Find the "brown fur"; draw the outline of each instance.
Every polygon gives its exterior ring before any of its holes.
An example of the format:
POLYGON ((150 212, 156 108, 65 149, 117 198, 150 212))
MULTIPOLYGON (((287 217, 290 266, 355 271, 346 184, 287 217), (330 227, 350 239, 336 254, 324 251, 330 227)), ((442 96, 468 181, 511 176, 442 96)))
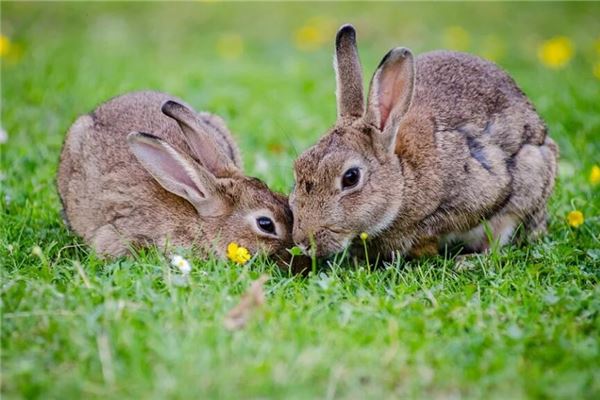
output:
POLYGON ((411 258, 417 258, 422 257, 433 256, 438 254, 438 238, 434 237, 430 237, 428 238, 424 238, 420 240, 420 242, 414 244, 410 250, 409 249, 408 256, 411 258))
MULTIPOLYGON (((553 188, 556 171, 557 147, 547 135, 545 125, 527 98, 506 73, 492 63, 468 54, 439 51, 424 54, 414 59, 408 49, 396 48, 385 56, 372 80, 367 109, 362 117, 340 117, 335 126, 314 146, 301 155, 295 163, 296 185, 290 199, 295 217, 294 240, 301 247, 307 248, 314 237, 318 255, 324 256, 340 251, 347 246, 363 231, 370 233, 370 253, 389 257, 396 251, 406 254, 416 245, 436 238, 439 245, 459 239, 478 252, 489 247, 481 224, 488 220, 493 235, 503 244, 508 242, 516 225, 522 223, 531 237, 545 232, 546 202, 553 188), (357 188, 343 191, 340 186, 341 177, 350 165, 361 167, 362 178, 357 188)), ((337 35, 345 35, 348 29, 344 28, 337 35)))
POLYGON ((350 26, 343 26, 340 30, 346 34, 336 35, 336 56, 334 62, 338 90, 337 97, 338 102, 337 106, 339 118, 352 117, 359 117, 364 113, 362 75, 362 71, 358 62, 358 56, 355 44, 356 39, 354 29, 350 26))
MULTIPOLYGON (((91 113, 80 117, 69 130, 61 155, 57 183, 66 218, 72 229, 103 256, 123 256, 133 247, 155 244, 163 248, 167 246, 196 246, 202 254, 213 253, 225 258, 227 244, 234 241, 253 252, 262 251, 288 258, 285 248, 292 245, 291 234, 292 216, 285 196, 273 192, 260 180, 243 176, 238 148, 221 118, 207 113, 196 114, 182 109, 177 112, 190 112, 192 124, 207 130, 198 134, 203 137, 196 151, 192 151, 190 142, 177 121, 161 112, 161 106, 168 100, 181 101, 165 94, 154 92, 136 92, 117 97, 101 105, 91 113), (215 206, 214 210, 198 209, 187 200, 165 189, 138 160, 132 152, 127 140, 129 132, 145 132, 154 135, 130 134, 130 139, 134 144, 137 136, 151 144, 175 149, 194 170, 207 174, 214 182, 213 202, 205 204, 215 206), (261 234, 250 215, 270 215, 277 225, 277 236, 261 234), (209 154, 225 155, 220 159, 208 161, 202 153, 203 145, 211 145, 209 154), (210 165, 214 176, 206 172, 210 165)), ((192 128, 188 134, 195 135, 192 128)), ((201 195, 208 197, 208 191, 201 195)))

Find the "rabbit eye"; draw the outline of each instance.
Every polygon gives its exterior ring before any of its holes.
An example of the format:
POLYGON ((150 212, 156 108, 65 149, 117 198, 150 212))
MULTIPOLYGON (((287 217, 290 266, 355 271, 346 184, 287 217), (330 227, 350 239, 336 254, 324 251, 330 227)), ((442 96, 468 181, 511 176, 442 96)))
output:
POLYGON ((349 168, 344 174, 342 178, 342 189, 348 189, 353 187, 357 185, 360 179, 360 170, 357 168, 349 168))
POLYGON ((271 219, 267 217, 261 216, 256 219, 257 225, 261 231, 262 231, 269 234, 276 234, 275 224, 274 223, 271 219))

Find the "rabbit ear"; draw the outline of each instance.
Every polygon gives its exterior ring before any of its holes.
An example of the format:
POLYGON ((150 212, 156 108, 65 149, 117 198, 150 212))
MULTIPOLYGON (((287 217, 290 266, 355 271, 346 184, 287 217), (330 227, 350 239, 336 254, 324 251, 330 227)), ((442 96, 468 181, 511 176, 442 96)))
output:
POLYGON ((188 156, 180 152, 158 137, 143 132, 131 132, 126 139, 132 152, 143 166, 163 188, 189 201, 196 209, 201 216, 209 216, 213 217, 222 214, 223 202, 219 195, 217 179, 213 174, 200 166, 188 156))
POLYGON ((184 134, 186 142, 192 151, 198 158, 204 167, 219 177, 227 176, 238 169, 231 158, 229 158, 218 144, 214 137, 211 133, 213 129, 199 119, 197 115, 194 111, 180 103, 168 99, 162 106, 161 110, 164 114, 176 120, 184 134))
POLYGON ((353 117, 358 118, 362 116, 364 112, 364 102, 362 72, 356 42, 356 31, 352 25, 347 24, 342 26, 336 35, 334 67, 336 76, 337 89, 336 93, 337 101, 338 119, 344 117, 353 117))
POLYGON ((364 118, 366 122, 379 128, 385 135, 389 135, 393 143, 400 120, 409 109, 412 99, 414 88, 415 72, 414 59, 410 50, 405 48, 394 48, 386 54, 382 60, 371 81, 367 110, 364 118))

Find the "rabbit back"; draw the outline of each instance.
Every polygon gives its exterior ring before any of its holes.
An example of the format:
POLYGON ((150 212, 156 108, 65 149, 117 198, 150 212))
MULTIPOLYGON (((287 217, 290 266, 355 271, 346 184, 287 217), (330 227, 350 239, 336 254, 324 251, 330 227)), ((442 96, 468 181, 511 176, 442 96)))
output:
POLYGON ((434 119, 436 132, 440 133, 456 130, 469 129, 471 134, 480 137, 488 135, 492 143, 513 154, 525 143, 542 145, 546 136, 546 126, 527 97, 508 74, 495 64, 470 54, 447 51, 433 51, 416 56, 416 83, 412 103, 407 117, 412 113, 424 114, 434 119))

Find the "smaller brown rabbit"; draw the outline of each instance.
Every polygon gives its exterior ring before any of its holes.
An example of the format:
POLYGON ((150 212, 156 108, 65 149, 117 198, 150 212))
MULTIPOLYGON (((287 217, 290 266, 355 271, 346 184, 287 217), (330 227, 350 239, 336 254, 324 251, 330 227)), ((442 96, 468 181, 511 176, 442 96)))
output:
POLYGON ((359 242, 356 237, 363 231, 369 234, 370 255, 391 258, 396 253, 418 255, 434 253, 448 242, 460 241, 468 251, 484 251, 490 247, 486 230, 502 245, 510 241, 517 226, 522 225, 529 236, 534 237, 546 230, 546 204, 554 185, 558 150, 536 110, 511 77, 493 63, 468 54, 434 50, 416 57, 406 48, 394 48, 384 56, 372 79, 365 108, 362 75, 353 26, 344 25, 335 38, 338 116, 335 126, 315 145, 303 153, 295 162, 295 187, 290 197, 294 218, 294 242, 307 252, 314 244, 316 256, 327 256, 359 242))
POLYGON ((155 244, 162 248, 166 246, 197 246, 203 254, 214 253, 224 258, 228 244, 234 242, 249 249, 252 254, 262 250, 283 260, 289 259, 286 247, 292 246, 292 216, 285 196, 272 192, 262 181, 243 175, 238 148, 221 118, 207 113, 196 113, 177 99, 162 93, 146 91, 126 94, 107 101, 90 114, 81 116, 70 128, 63 147, 58 174, 58 188, 64 209, 64 216, 70 227, 101 255, 118 256, 126 254, 131 248, 155 244))

